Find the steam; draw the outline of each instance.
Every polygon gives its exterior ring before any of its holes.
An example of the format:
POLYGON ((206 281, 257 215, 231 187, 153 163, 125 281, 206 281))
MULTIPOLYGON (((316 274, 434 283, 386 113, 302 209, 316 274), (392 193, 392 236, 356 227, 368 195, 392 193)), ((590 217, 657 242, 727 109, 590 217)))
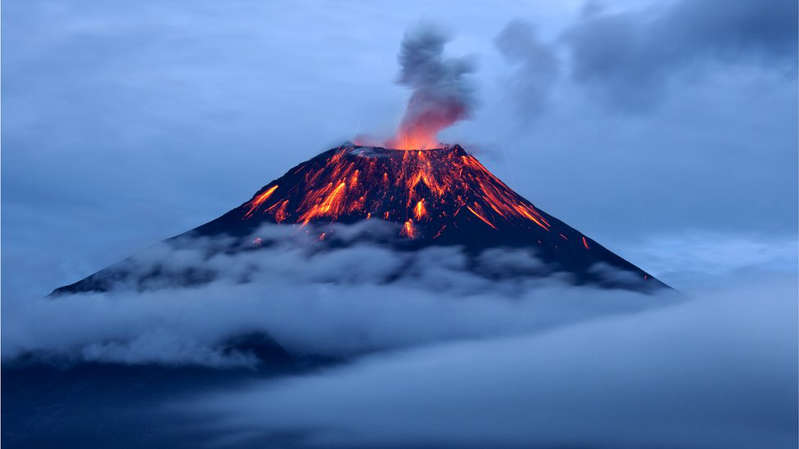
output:
POLYGON ((438 145, 437 132, 469 116, 473 103, 473 90, 465 76, 475 70, 474 62, 468 58, 443 58, 443 49, 449 38, 445 32, 430 25, 424 25, 406 33, 398 57, 401 69, 397 83, 413 90, 396 136, 386 144, 395 148, 425 148, 438 145))

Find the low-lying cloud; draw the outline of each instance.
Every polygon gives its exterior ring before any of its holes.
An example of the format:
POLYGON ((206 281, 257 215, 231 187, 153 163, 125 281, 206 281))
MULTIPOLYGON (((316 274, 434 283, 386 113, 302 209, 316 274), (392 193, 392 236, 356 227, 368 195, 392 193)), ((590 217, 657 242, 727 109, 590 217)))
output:
MULTIPOLYGON (((516 277, 497 278, 496 273, 530 272, 543 265, 528 251, 493 249, 482 253, 475 262, 482 275, 467 267, 467 258, 459 248, 436 248, 415 252, 401 252, 363 243, 332 251, 319 251, 318 240, 293 227, 269 226, 258 232, 264 242, 284 242, 233 255, 219 251, 220 241, 204 240, 202 245, 164 244, 155 246, 125 262, 125 268, 147 274, 157 266, 161 275, 142 284, 133 281, 107 293, 88 293, 44 299, 4 298, 5 322, 3 332, 3 358, 7 360, 27 354, 82 360, 134 363, 195 364, 211 366, 253 366, 257 361, 251 354, 232 350, 224 343, 237 336, 256 333, 269 336, 292 353, 342 357, 445 340, 527 333, 606 314, 635 311, 676 301, 671 293, 655 296, 623 291, 571 286, 567 275, 556 275, 544 278, 516 277), (174 280, 189 269, 194 273, 212 272, 211 282, 186 287, 174 280)), ((342 239, 355 238, 370 229, 341 227, 334 233, 342 239)))
MULTIPOLYGON (((187 413, 212 414, 217 430, 245 438, 269 440, 269 435, 293 435, 292 447, 480 447, 749 448, 753 447, 792 448, 796 446, 797 347, 794 276, 767 283, 731 286, 723 290, 707 291, 681 304, 634 314, 583 322, 544 333, 444 344, 410 351, 371 356, 347 367, 280 381, 255 383, 236 391, 202 395, 178 407, 187 413)), ((584 301, 601 300, 586 294, 584 301)))
MULTIPOLYGON (((289 374, 195 391, 179 400, 161 397, 162 411, 186 424, 189 434, 199 428, 222 447, 526 447, 703 448, 794 447, 796 443, 797 322, 795 313, 796 277, 782 265, 768 277, 728 278, 720 288, 651 294, 573 286, 567 278, 523 279, 494 274, 539 269, 541 262, 529 252, 495 249, 482 253, 475 262, 483 275, 467 268, 467 257, 457 248, 437 248, 411 253, 356 242, 363 233, 381 232, 376 228, 340 227, 333 234, 351 246, 333 251, 321 251, 318 239, 290 226, 269 226, 257 231, 265 247, 231 256, 220 250, 231 241, 209 240, 158 245, 137 255, 128 264, 146 272, 156 263, 172 274, 200 266, 217 273, 211 282, 186 288, 167 282, 142 286, 131 283, 109 292, 63 296, 55 298, 4 297, 3 363, 26 355, 59 361, 202 366, 216 368, 264 367, 268 363, 246 348, 229 344, 240 336, 266 335, 290 353, 347 359, 348 364, 322 367, 302 375, 289 374)), ((755 264, 774 259, 773 250, 747 255, 755 264)), ((611 277, 620 275, 604 265, 593 268, 611 277)), ((736 240, 728 249, 748 254, 736 240)), ((671 265, 684 264, 673 255, 671 265)), ((711 254, 726 254, 714 246, 711 254)))

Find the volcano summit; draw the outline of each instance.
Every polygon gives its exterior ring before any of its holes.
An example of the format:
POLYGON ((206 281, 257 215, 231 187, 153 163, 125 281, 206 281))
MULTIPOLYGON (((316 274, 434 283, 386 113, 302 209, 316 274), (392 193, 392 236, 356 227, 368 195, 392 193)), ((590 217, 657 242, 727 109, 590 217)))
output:
MULTIPOLYGON (((347 144, 329 150, 290 169, 286 174, 262 187, 252 198, 218 218, 167 241, 184 243, 197 238, 227 237, 232 242, 223 249, 227 252, 252 251, 271 243, 258 237, 258 229, 267 224, 294 226, 298 231, 317 236, 323 249, 334 249, 346 244, 335 237, 341 226, 365 222, 384 222, 392 231, 387 235, 362 237, 370 243, 388 246, 399 251, 411 251, 433 246, 458 246, 474 258, 489 248, 503 248, 529 251, 542 262, 542 266, 528 272, 498 273, 481 273, 490 276, 525 276, 542 277, 557 273, 567 273, 575 284, 593 284, 605 287, 650 290, 665 285, 642 270, 556 218, 542 211, 512 190, 459 145, 420 150, 403 150, 347 144)), ((133 282, 143 289, 143 280, 165 275, 158 266, 144 274, 133 274, 122 261, 75 283, 56 289, 53 294, 111 290, 119 281, 133 282)), ((181 275, 180 284, 191 284, 213 280, 214 272, 208 272, 198 277, 194 271, 181 275)))

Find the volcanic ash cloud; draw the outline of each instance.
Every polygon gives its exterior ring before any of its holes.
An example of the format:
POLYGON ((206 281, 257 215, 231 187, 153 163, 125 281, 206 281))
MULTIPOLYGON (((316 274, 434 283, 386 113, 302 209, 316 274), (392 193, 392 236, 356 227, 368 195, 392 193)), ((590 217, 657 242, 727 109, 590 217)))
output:
POLYGON ((402 43, 398 59, 401 67, 398 84, 412 88, 412 92, 403 118, 395 136, 386 145, 390 147, 407 149, 428 148, 438 146, 437 132, 469 116, 473 103, 473 90, 466 76, 475 70, 475 66, 471 58, 444 58, 443 50, 450 37, 440 29, 427 25, 407 32, 402 43))

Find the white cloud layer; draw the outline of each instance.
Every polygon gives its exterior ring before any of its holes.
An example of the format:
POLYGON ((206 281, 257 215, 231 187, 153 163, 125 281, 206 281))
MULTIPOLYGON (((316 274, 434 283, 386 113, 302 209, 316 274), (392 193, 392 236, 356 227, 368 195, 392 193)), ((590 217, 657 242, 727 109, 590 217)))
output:
POLYGON ((780 273, 785 274, 796 273, 799 244, 796 235, 785 236, 781 235, 768 236, 739 233, 700 231, 653 235, 632 244, 628 244, 623 252, 624 256, 635 261, 643 268, 655 274, 662 280, 680 288, 700 288, 709 284, 722 286, 735 279, 748 278, 752 280, 761 278, 769 273, 780 273))
MULTIPOLYGON (((563 275, 542 279, 491 280, 467 270, 467 259, 458 248, 435 248, 411 253, 360 244, 344 249, 320 253, 304 239, 287 238, 286 232, 301 237, 292 227, 264 227, 258 235, 288 243, 230 256, 222 252, 209 257, 207 251, 219 242, 210 242, 200 247, 172 249, 163 244, 142 252, 125 264, 146 274, 156 263, 164 273, 180 273, 191 267, 218 272, 216 280, 206 285, 182 288, 161 280, 147 283, 156 290, 119 289, 108 292, 33 299, 26 296, 4 298, 4 320, 3 356, 7 361, 27 352, 75 359, 135 363, 197 364, 212 366, 254 365, 254 357, 228 349, 224 343, 231 338, 250 333, 265 333, 293 353, 333 356, 349 356, 366 352, 461 338, 478 338, 531 332, 607 314, 636 311, 677 301, 670 292, 655 296, 629 292, 570 286, 563 275)), ((478 258, 479 269, 489 273, 535 268, 541 263, 526 251, 491 249, 478 258)), ((359 233, 339 228, 337 235, 352 239, 359 233)))
POLYGON ((250 437, 290 432, 297 436, 296 447, 479 447, 750 448, 754 447, 789 448, 796 447, 797 389, 796 280, 793 276, 764 284, 740 285, 707 293, 680 304, 636 314, 583 322, 544 333, 455 343, 368 357, 350 366, 282 381, 254 383, 237 391, 202 395, 178 408, 195 413, 212 413, 219 430, 250 437))

